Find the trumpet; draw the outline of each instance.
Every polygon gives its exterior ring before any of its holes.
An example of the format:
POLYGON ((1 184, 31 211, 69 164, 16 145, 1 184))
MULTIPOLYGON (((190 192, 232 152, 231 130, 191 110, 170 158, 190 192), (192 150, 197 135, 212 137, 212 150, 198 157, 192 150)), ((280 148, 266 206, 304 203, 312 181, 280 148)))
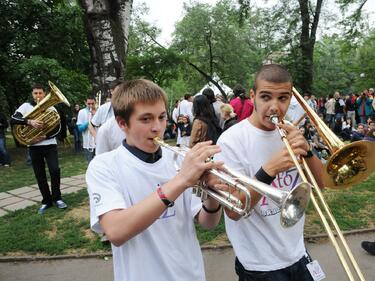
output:
MULTIPOLYGON (((290 227, 296 224, 302 218, 309 201, 311 185, 307 183, 301 183, 289 192, 276 189, 266 184, 251 178, 245 176, 225 166, 223 170, 211 169, 208 172, 214 175, 233 189, 244 195, 244 200, 242 201, 230 192, 213 189, 201 183, 195 186, 193 190, 196 195, 203 198, 209 196, 211 197, 224 207, 244 217, 250 216, 252 207, 251 204, 251 194, 249 188, 271 199, 281 210, 280 222, 283 227, 290 227)), ((175 161, 178 155, 184 157, 190 148, 171 146, 158 138, 154 138, 154 143, 173 151, 175 154, 175 161)), ((212 161, 210 158, 206 161, 212 161)))

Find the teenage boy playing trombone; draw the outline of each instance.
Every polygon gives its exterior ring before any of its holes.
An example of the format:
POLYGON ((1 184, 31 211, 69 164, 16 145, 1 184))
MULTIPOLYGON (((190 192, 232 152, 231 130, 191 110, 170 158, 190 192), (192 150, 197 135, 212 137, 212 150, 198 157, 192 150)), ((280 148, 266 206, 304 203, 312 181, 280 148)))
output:
MULTIPOLYGON (((279 120, 283 119, 288 109, 292 95, 292 78, 286 69, 279 65, 271 64, 262 67, 256 75, 253 94, 254 110, 251 116, 230 128, 222 134, 217 143, 223 151, 214 157, 221 160, 229 167, 249 177, 254 177, 258 180, 282 190, 290 190, 300 182, 300 178, 275 125, 270 120, 271 115, 276 115, 279 120)), ((283 228, 280 224, 280 208, 267 198, 251 190, 253 211, 250 216, 239 220, 239 216, 235 213, 225 210, 225 221, 227 234, 233 246, 236 255, 235 268, 240 281, 257 280, 276 280, 281 281, 297 280, 301 281, 313 279, 306 266, 310 261, 305 248, 303 235, 304 217, 295 225, 289 228, 283 228)), ((295 154, 305 158, 319 185, 323 186, 321 174, 323 167, 318 158, 312 154, 308 143, 298 129, 290 125, 278 124, 285 131, 295 154)))
POLYGON ((223 164, 205 161, 220 151, 219 147, 208 142, 198 144, 186 154, 178 174, 175 169, 173 152, 154 143, 154 138, 163 136, 167 121, 166 96, 162 89, 150 81, 140 79, 122 83, 116 89, 112 98, 112 103, 117 122, 126 135, 126 139, 120 147, 110 152, 99 155, 90 163, 86 176, 92 209, 91 218, 91 226, 94 231, 105 233, 112 245, 114 268, 114 280, 119 281, 160 280, 205 280, 203 261, 194 226, 194 220, 206 228, 216 227, 220 219, 221 209, 217 202, 209 199, 202 203, 200 199, 192 195, 191 187, 200 179, 205 171, 212 168, 218 168, 223 164))

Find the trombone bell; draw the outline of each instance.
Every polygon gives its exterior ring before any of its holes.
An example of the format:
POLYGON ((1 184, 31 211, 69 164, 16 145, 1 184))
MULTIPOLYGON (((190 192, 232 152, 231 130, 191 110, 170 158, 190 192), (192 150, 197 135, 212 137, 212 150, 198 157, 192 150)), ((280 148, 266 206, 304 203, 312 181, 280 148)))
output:
POLYGON ((374 144, 368 141, 357 141, 344 146, 333 153, 326 164, 326 172, 324 175, 324 181, 327 186, 334 189, 350 186, 354 184, 362 181, 370 176, 375 169, 375 159, 373 152, 375 148, 374 144))

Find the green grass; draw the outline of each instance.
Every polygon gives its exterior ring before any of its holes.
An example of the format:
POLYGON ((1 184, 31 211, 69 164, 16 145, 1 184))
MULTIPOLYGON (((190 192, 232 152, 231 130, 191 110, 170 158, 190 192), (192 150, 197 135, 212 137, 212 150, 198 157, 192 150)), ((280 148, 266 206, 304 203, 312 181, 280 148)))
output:
MULTIPOLYGON (((8 191, 17 188, 29 185, 36 184, 36 180, 33 171, 32 167, 26 164, 26 148, 22 147, 16 148, 13 140, 10 135, 7 135, 7 148, 12 160, 12 165, 9 167, 0 167, 0 192, 8 191)), ((74 154, 74 147, 64 147, 60 144, 58 148, 59 162, 61 170, 61 178, 85 173, 88 166, 83 154, 74 154)), ((49 177, 48 169, 47 171, 47 177, 49 177)))
POLYGON ((109 250, 109 246, 105 246, 100 242, 100 238, 89 230, 89 217, 77 215, 74 211, 82 208, 87 209, 88 201, 87 190, 82 190, 78 192, 70 194, 64 196, 64 200, 68 203, 69 208, 65 210, 61 210, 55 207, 48 209, 43 216, 37 214, 38 205, 14 212, 0 218, 0 235, 2 243, 0 243, 0 254, 16 253, 21 254, 34 254, 38 253, 52 255, 74 252, 87 252, 109 250))
MULTIPOLYGON (((357 229, 375 227, 375 172, 364 182, 358 184, 349 189, 335 190, 327 189, 323 191, 323 195, 327 202, 330 209, 342 231, 357 229)), ((325 230, 316 211, 311 201, 307 213, 307 219, 305 225, 305 233, 310 234, 323 233, 325 230)))

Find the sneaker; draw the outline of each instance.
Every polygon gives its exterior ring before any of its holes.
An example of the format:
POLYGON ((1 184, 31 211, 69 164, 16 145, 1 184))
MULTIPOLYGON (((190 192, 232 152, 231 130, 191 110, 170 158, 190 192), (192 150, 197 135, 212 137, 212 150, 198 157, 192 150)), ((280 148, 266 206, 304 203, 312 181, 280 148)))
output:
POLYGON ((62 209, 63 209, 67 208, 67 204, 63 201, 62 200, 58 200, 54 203, 56 203, 57 208, 62 209))
POLYGON ((375 255, 375 242, 363 241, 361 245, 363 249, 367 251, 369 254, 374 255, 375 255))
POLYGON ((4 164, 4 167, 10 167, 10 165, 8 164, 4 164))
POLYGON ((50 206, 46 204, 41 204, 43 205, 39 208, 38 213, 38 214, 42 214, 41 215, 45 213, 45 212, 50 206))

